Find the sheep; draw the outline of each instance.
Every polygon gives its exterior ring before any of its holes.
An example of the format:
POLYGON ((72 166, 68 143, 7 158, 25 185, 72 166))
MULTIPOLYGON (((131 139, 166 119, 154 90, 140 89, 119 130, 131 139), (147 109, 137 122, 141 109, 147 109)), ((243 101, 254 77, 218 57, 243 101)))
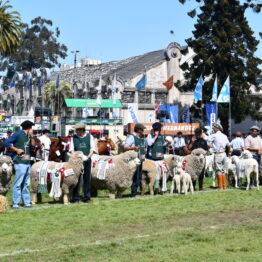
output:
MULTIPOLYGON (((166 178, 167 179, 169 175, 173 175, 173 170, 177 165, 179 161, 180 157, 178 156, 170 155, 162 161, 156 161, 150 160, 148 159, 143 162, 142 167, 142 178, 141 182, 142 188, 141 195, 144 195, 145 191, 146 183, 149 182, 150 195, 154 195, 154 186, 156 181, 158 169, 157 165, 162 163, 166 163, 167 167, 168 167, 169 171, 166 178)), ((162 178, 161 176, 160 179, 162 178)))
POLYGON ((241 155, 239 161, 237 165, 237 173, 239 178, 247 177, 247 185, 246 190, 249 190, 250 188, 250 179, 252 176, 255 180, 257 185, 257 190, 259 190, 259 172, 258 163, 253 157, 251 152, 247 150, 244 150, 241 155))
POLYGON ((32 166, 30 175, 31 179, 31 203, 34 204, 37 202, 37 195, 39 183, 39 175, 37 174, 45 162, 47 164, 47 170, 55 170, 57 165, 60 164, 59 170, 57 170, 56 174, 61 174, 64 172, 65 176, 62 180, 61 178, 60 189, 62 191, 63 199, 63 203, 68 205, 69 201, 69 194, 74 187, 76 186, 80 175, 83 170, 83 161, 87 161, 88 157, 83 154, 81 151, 76 151, 69 154, 69 158, 68 162, 57 163, 52 161, 47 162, 41 161, 36 163, 32 166))
POLYGON ((186 172, 183 170, 181 170, 181 175, 180 173, 181 179, 182 191, 180 191, 186 195, 187 195, 188 190, 190 189, 191 194, 195 193, 194 192, 194 188, 192 180, 191 175, 186 172))
POLYGON ((238 179, 237 166, 239 161, 239 157, 235 155, 233 156, 227 158, 227 159, 225 171, 228 176, 228 178, 231 182, 230 176, 229 178, 229 173, 231 172, 235 181, 235 188, 239 188, 238 185, 238 179))
POLYGON ((0 213, 4 213, 7 209, 8 206, 8 202, 5 196, 0 195, 0 213))
POLYGON ((205 166, 205 159, 206 151, 200 148, 193 150, 191 154, 184 157, 183 160, 186 164, 185 165, 185 172, 191 175, 192 180, 195 190, 195 186, 196 182, 201 175, 202 174, 203 174, 205 166))
POLYGON ((133 181, 133 177, 136 169, 140 162, 138 158, 138 153, 134 151, 127 151, 127 152, 114 156, 102 156, 94 155, 92 158, 93 163, 91 173, 92 178, 91 181, 92 195, 97 196, 97 190, 108 189, 109 191, 109 198, 113 199, 117 197, 121 197, 122 194, 126 189, 131 187, 133 181))
POLYGON ((10 156, 2 155, 0 157, 0 195, 6 195, 8 191, 11 187, 11 180, 13 172, 13 165, 12 167, 13 162, 10 156))
POLYGON ((174 192, 174 191, 178 193, 179 195, 181 191, 181 178, 180 174, 175 174, 175 171, 174 174, 172 181, 170 190, 170 194, 173 194, 174 192))

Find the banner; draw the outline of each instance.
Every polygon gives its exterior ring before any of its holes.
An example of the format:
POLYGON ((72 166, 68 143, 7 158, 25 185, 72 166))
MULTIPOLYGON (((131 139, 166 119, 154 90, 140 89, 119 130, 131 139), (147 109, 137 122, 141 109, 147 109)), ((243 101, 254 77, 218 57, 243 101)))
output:
POLYGON ((172 74, 171 78, 170 76, 167 81, 163 83, 164 87, 165 85, 168 91, 171 89, 172 89, 174 83, 173 76, 172 74))
POLYGON ((210 101, 213 102, 217 102, 217 88, 218 90, 217 81, 217 77, 216 75, 215 81, 213 87, 212 93, 212 97, 210 101))
POLYGON ((138 104, 136 103, 128 103, 128 123, 138 123, 138 104))
POLYGON ((90 117, 88 116, 93 116, 93 109, 91 108, 83 108, 82 111, 82 117, 85 118, 90 117))
MULTIPOLYGON (((200 124, 198 123, 167 123, 163 125, 162 129, 161 134, 166 135, 177 135, 178 132, 182 132, 184 136, 185 135, 194 135, 194 131, 195 129, 200 127, 200 124)), ((145 133, 146 135, 150 133, 152 129, 152 123, 140 123, 146 127, 145 133)), ((135 123, 131 123, 129 124, 128 125, 128 132, 131 133, 135 130, 134 129, 135 123)))
POLYGON ((217 100, 217 103, 230 103, 230 80, 229 75, 225 82, 220 92, 219 96, 217 100))
POLYGON ((168 104, 164 104, 159 106, 159 112, 161 116, 161 121, 165 123, 178 123, 178 109, 177 105, 172 105, 172 106, 168 104))
POLYGON ((182 122, 185 123, 190 123, 190 107, 188 106, 187 105, 182 115, 182 122))
POLYGON ((203 81, 202 75, 201 75, 196 86, 194 93, 194 102, 197 103, 198 101, 202 101, 202 88, 204 84, 204 79, 203 81))
POLYGON ((135 86, 136 90, 140 91, 141 90, 145 88, 146 86, 147 79, 146 74, 144 74, 141 79, 137 82, 135 86))
POLYGON ((218 107, 216 103, 211 103, 213 104, 206 104, 206 108, 207 124, 208 126, 212 126, 217 120, 218 116, 218 107))

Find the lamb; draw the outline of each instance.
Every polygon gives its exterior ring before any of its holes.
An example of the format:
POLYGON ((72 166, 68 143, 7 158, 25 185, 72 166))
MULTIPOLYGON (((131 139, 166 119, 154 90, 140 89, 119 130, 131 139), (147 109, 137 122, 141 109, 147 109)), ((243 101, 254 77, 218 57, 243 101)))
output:
POLYGON ((182 192, 182 194, 183 192, 186 196, 188 192, 189 189, 192 195, 194 192, 194 188, 192 180, 191 175, 186 172, 183 170, 181 170, 181 174, 180 176, 181 176, 182 192))
POLYGON ((235 155, 227 158, 226 169, 226 173, 228 176, 229 179, 229 173, 231 172, 233 175, 233 177, 235 181, 235 188, 239 188, 238 185, 238 179, 237 166, 239 162, 239 157, 235 155))
POLYGON ((11 187, 11 180, 13 172, 13 165, 12 167, 13 162, 10 156, 2 155, 0 157, 0 195, 6 195, 8 191, 11 187))
POLYGON ((110 198, 120 197, 121 195, 126 189, 131 187, 133 180, 133 178, 137 165, 141 164, 138 158, 138 153, 134 151, 127 151, 127 152, 114 156, 102 156, 94 155, 92 158, 93 163, 91 173, 92 178, 91 182, 92 192, 94 196, 97 196, 97 191, 103 189, 108 189, 110 198))
MULTIPOLYGON (((150 160, 148 159, 143 162, 142 169, 142 182, 141 180, 142 188, 141 195, 144 195, 147 181, 149 181, 149 183, 150 195, 154 195, 154 186, 157 179, 158 167, 159 163, 160 165, 164 163, 169 170, 167 174, 166 180, 167 179, 169 175, 173 175, 173 170, 177 165, 179 161, 180 157, 178 156, 170 155, 162 161, 156 161, 150 160)), ((162 179, 161 174, 159 178, 160 179, 162 179)), ((163 181, 164 183, 167 181, 163 181)))
POLYGON ((184 169, 186 173, 190 174, 194 187, 195 189, 195 186, 196 182, 204 170, 205 166, 205 159, 206 151, 200 148, 193 150, 191 154, 184 157, 183 160, 186 164, 185 165, 185 169, 184 169))
POLYGON ((8 206, 8 202, 5 196, 0 195, 0 213, 4 213, 7 209, 8 206))
POLYGON ((180 174, 176 174, 174 171, 174 175, 172 181, 170 190, 170 194, 173 194, 174 192, 174 191, 178 193, 179 195, 181 191, 181 178, 180 174))
MULTIPOLYGON (((57 163, 52 161, 45 162, 41 161, 36 163, 32 166, 30 175, 31 179, 31 194, 32 204, 35 204, 37 201, 37 197, 38 189, 42 186, 40 183, 41 179, 45 184, 50 184, 48 180, 48 174, 49 174, 50 181, 53 177, 55 181, 59 182, 55 185, 58 185, 56 189, 57 198, 62 192, 64 205, 69 203, 69 194, 76 185, 83 169, 83 162, 88 159, 81 151, 76 151, 69 154, 69 158, 68 162, 57 163), (46 169, 46 175, 44 172, 46 169), (42 167, 45 166, 45 168, 42 167), (40 175, 43 174, 43 176, 40 175)), ((53 183, 51 191, 53 190, 53 186, 56 183, 53 183)))
POLYGON ((259 190, 259 170, 257 161, 254 159, 250 151, 246 150, 244 150, 241 155, 239 161, 237 165, 237 173, 239 178, 247 177, 247 185, 246 190, 249 190, 250 188, 250 178, 253 177, 256 182, 257 186, 257 190, 259 190))

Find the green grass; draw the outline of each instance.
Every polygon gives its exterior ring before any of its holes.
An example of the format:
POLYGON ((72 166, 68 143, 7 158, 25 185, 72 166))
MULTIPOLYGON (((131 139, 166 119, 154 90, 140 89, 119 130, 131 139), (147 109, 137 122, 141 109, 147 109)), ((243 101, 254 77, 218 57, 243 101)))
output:
POLYGON ((8 212, 0 215, 0 261, 118 261, 202 261, 261 261, 262 251, 261 247, 262 219, 262 192, 254 190, 247 192, 243 190, 231 190, 227 191, 213 191, 184 196, 183 195, 146 197, 134 199, 126 198, 114 200, 109 200, 105 198, 95 198, 93 204, 77 204, 66 206, 58 204, 50 204, 38 205, 33 209, 22 209, 18 211, 8 210, 8 212))

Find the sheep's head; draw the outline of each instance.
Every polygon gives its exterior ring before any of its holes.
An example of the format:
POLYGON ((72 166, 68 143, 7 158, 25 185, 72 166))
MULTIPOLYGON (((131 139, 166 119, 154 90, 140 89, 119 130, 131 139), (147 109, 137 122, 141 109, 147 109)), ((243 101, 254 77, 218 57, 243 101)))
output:
POLYGON ((199 148, 194 150, 193 150, 191 154, 197 156, 203 155, 204 157, 206 155, 207 151, 203 150, 205 149, 199 148))
POLYGON ((231 157, 231 160, 232 164, 237 164, 239 161, 239 157, 235 155, 231 157))
POLYGON ((88 157, 86 155, 85 156, 83 152, 79 151, 75 151, 71 153, 68 153, 68 154, 70 158, 77 159, 83 162, 88 160, 88 157))
POLYGON ((133 160, 137 158, 138 158, 138 153, 134 151, 126 151, 126 152, 121 154, 121 157, 124 162, 128 163, 128 162, 133 160))
POLYGON ((250 151, 246 150, 244 150, 241 155, 240 158, 246 159, 253 158, 252 153, 250 151))

